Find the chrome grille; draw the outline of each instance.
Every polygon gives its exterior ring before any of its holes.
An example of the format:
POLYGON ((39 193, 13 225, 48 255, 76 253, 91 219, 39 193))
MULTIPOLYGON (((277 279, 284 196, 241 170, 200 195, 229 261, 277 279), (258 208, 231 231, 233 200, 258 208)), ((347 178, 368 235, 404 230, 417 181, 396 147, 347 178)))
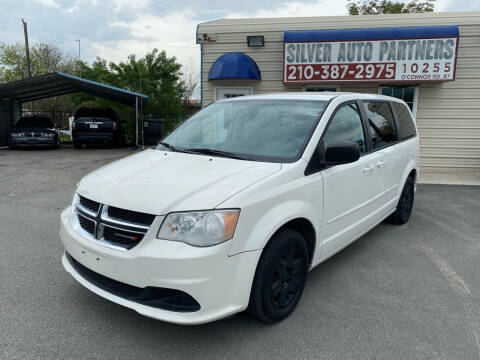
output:
POLYGON ((118 244, 122 244, 126 246, 136 245, 140 241, 143 239, 144 234, 134 233, 110 227, 104 227, 103 237, 106 241, 110 241, 118 244))
POLYGON ((108 214, 111 218, 122 221, 126 221, 130 223, 138 224, 146 226, 150 226, 152 223, 155 217, 154 215, 122 209, 110 206, 109 206, 108 210, 108 214))
POLYGON ((39 132, 27 132, 23 135, 26 137, 41 137, 41 133, 39 132))
POLYGON ((115 209, 112 213, 109 206, 88 199, 77 195, 72 208, 72 222, 76 231, 91 240, 105 246, 123 251, 131 249, 139 243, 147 232, 155 217, 155 215, 114 208, 115 209), (121 210, 121 214, 129 216, 121 216, 111 217, 110 214, 115 215, 119 214, 118 210, 121 210), (145 219, 149 220, 147 225, 145 219), (143 220, 143 225, 139 222, 143 220))
POLYGON ((82 196, 79 196, 79 199, 80 205, 93 212, 98 212, 98 211, 100 207, 100 203, 94 201, 89 199, 82 196))
POLYGON ((78 215, 79 225, 80 223, 81 228, 90 234, 93 235, 95 231, 95 222, 81 215, 78 215))

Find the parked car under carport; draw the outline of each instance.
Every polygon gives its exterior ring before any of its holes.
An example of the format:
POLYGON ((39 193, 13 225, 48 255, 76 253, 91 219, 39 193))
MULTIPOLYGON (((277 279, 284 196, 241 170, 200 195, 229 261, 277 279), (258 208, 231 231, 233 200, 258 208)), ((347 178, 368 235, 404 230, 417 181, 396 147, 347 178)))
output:
POLYGON ((32 116, 28 117, 22 117, 14 126, 11 130, 9 140, 9 148, 52 148, 59 149, 61 146, 60 136, 56 130, 54 125, 50 118, 47 117, 32 116))
POLYGON ((72 140, 74 148, 80 148, 87 145, 99 145, 122 146, 125 141, 125 136, 117 114, 113 109, 109 108, 82 107, 76 111, 75 118, 72 124, 72 140))

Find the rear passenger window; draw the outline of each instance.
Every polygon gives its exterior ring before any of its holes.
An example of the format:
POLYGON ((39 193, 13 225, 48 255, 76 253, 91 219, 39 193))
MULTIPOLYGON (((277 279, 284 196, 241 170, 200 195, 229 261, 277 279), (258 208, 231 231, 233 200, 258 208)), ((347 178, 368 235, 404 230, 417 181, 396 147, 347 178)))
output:
POLYGON ((323 139, 325 148, 327 147, 329 143, 336 141, 352 141, 358 143, 360 150, 362 153, 366 151, 366 146, 362 123, 361 117, 357 105, 353 103, 352 104, 344 105, 338 108, 326 131, 323 139))
POLYGON ((397 102, 392 102, 392 105, 397 116, 399 128, 398 129, 398 136, 400 140, 408 139, 408 138, 416 136, 416 132, 415 125, 408 107, 404 104, 397 102))
POLYGON ((397 140, 397 137, 393 114, 388 102, 369 102, 364 102, 369 128, 373 149, 384 147, 389 145, 397 140))

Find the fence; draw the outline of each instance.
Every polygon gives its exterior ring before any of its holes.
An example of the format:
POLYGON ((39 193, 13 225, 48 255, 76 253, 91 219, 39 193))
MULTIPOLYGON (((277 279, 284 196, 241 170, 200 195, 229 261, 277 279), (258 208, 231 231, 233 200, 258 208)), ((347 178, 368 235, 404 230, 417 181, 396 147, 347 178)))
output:
POLYGON ((73 115, 72 111, 58 110, 52 109, 50 110, 22 109, 22 117, 31 116, 36 116, 49 117, 55 125, 56 129, 63 130, 70 130, 71 120, 73 120, 73 115))

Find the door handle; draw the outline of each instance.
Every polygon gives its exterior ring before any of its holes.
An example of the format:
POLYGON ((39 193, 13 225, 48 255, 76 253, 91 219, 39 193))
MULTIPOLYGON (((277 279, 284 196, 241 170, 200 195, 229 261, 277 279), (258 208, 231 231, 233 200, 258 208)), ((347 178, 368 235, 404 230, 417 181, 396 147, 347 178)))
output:
POLYGON ((379 160, 376 164, 377 167, 380 168, 381 168, 385 166, 385 161, 383 160, 379 160))
POLYGON ((368 174, 369 173, 373 170, 375 166, 373 164, 368 166, 367 166, 362 169, 364 170, 362 170, 364 174, 368 174))

